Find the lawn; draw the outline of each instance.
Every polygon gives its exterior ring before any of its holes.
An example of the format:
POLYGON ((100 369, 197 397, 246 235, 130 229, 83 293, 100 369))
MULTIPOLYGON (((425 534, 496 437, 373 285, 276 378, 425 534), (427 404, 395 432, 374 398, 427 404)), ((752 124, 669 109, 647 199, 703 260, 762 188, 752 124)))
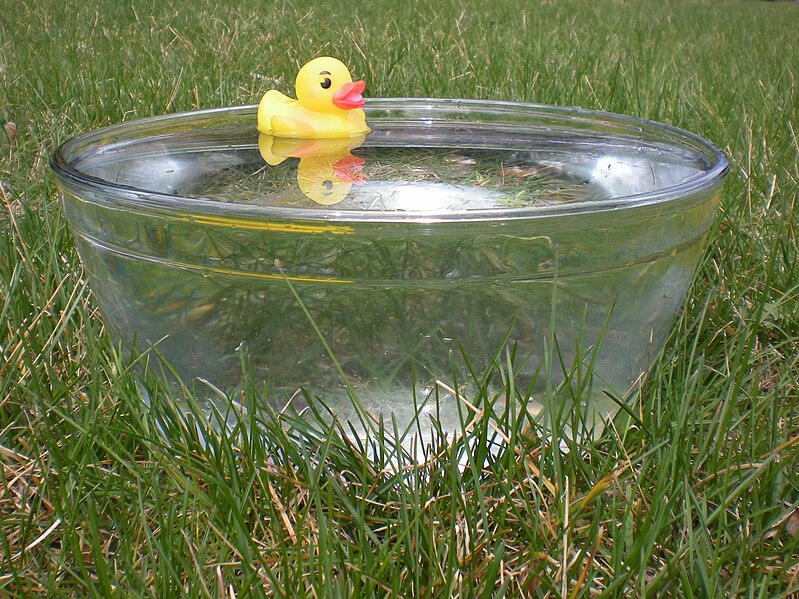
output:
MULTIPOLYGON (((524 2, 520 0, 366 3, 243 0, 222 5, 205 0, 60 2, 51 0, 0 0, 0 562, 0 596, 402 596, 725 596, 780 597, 799 593, 799 254, 796 237, 799 178, 799 3, 683 0, 524 2), (441 444, 421 467, 367 455, 334 429, 286 428, 274 419, 223 432, 183 418, 158 378, 138 368, 139 356, 119 346, 105 329, 63 216, 48 161, 55 146, 77 134, 133 118, 191 109, 254 103, 272 86, 289 93, 298 65, 319 54, 336 54, 367 84, 367 96, 431 96, 514 100, 602 109, 662 121, 697 133, 719 146, 730 158, 730 177, 695 281, 661 355, 631 401, 630 413, 593 442, 578 443, 534 429, 515 430, 508 450, 494 457, 473 443, 441 444), (163 401, 152 411, 140 401, 142 388, 163 401)), ((472 439, 486 435, 492 423, 477 422, 472 439)), ((261 392, 253 385, 242 389, 244 401, 261 392)))

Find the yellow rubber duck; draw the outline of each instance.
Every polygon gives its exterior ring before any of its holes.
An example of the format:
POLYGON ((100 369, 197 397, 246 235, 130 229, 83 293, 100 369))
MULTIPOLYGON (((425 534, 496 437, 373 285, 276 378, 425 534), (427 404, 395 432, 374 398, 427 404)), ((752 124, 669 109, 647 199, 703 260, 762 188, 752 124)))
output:
POLYGON ((354 184, 363 184, 366 180, 362 170, 364 163, 364 159, 352 155, 350 151, 360 146, 364 139, 363 134, 346 138, 310 140, 277 138, 270 135, 260 134, 258 143, 261 156, 269 165, 276 166, 288 158, 299 158, 296 175, 299 188, 306 197, 321 205, 333 205, 343 200, 349 193, 354 184))
POLYGON ((366 84, 362 81, 353 82, 350 72, 342 62, 332 57, 318 57, 305 64, 299 71, 295 81, 296 101, 275 90, 268 91, 263 97, 258 108, 258 129, 261 133, 278 137, 309 139, 333 139, 365 134, 370 131, 361 108, 364 104, 362 94, 366 84))

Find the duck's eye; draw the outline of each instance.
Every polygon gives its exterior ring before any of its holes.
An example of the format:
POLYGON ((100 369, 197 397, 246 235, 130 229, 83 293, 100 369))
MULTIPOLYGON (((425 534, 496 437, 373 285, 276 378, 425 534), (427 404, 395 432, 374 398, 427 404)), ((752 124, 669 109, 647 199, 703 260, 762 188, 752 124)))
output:
POLYGON ((334 82, 330 81, 330 77, 325 77, 325 75, 330 75, 330 71, 322 71, 318 76, 323 77, 322 81, 318 84, 322 86, 322 89, 330 89, 330 87, 333 83, 334 82))

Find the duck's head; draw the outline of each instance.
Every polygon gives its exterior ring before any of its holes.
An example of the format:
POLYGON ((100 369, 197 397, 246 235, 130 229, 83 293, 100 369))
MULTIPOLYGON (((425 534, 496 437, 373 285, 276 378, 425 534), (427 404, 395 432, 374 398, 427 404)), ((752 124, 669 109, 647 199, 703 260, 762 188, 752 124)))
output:
POLYGON ((362 95, 366 84, 362 81, 353 82, 349 71, 344 63, 332 57, 318 57, 305 64, 300 70, 295 81, 295 89, 298 101, 306 108, 313 111, 333 113, 343 110, 350 110, 362 107, 364 103, 362 95))

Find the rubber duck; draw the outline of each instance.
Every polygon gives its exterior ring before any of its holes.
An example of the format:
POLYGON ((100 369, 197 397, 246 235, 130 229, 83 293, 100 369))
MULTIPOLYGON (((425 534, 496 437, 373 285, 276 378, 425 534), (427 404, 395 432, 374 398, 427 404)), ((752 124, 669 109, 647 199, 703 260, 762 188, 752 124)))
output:
POLYGON ((296 175, 299 188, 305 196, 320 205, 334 205, 346 197, 354 184, 362 184, 366 181, 362 168, 365 162, 362 158, 354 156, 349 152, 362 144, 364 140, 363 134, 345 138, 315 140, 278 138, 270 135, 260 134, 258 143, 261 156, 269 165, 276 166, 288 158, 299 158, 296 175))
POLYGON ((296 101, 275 90, 266 91, 259 105, 257 117, 258 129, 261 133, 279 137, 310 139, 328 139, 364 135, 370 131, 362 108, 364 101, 362 94, 366 84, 361 80, 353 82, 348 68, 339 60, 331 57, 318 57, 305 64, 299 71, 295 81, 296 101))

